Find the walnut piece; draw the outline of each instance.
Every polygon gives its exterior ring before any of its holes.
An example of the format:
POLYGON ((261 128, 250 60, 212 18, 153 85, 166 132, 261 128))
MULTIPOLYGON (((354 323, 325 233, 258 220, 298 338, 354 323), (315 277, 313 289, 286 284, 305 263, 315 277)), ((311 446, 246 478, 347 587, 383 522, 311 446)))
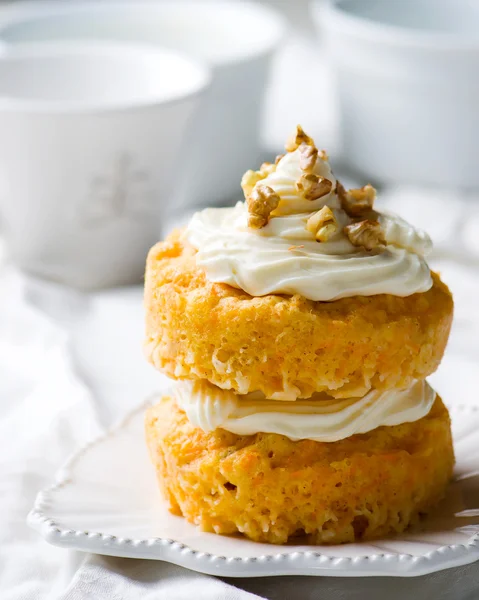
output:
POLYGON ((337 187, 338 195, 343 209, 350 217, 357 217, 366 216, 368 212, 372 211, 376 194, 375 188, 368 184, 358 189, 351 189, 347 192, 340 183, 337 187))
POLYGON ((363 220, 346 226, 344 229, 345 234, 353 245, 363 247, 367 250, 371 250, 385 245, 386 241, 380 225, 377 220, 363 220))
POLYGON ((323 161, 327 161, 329 160, 329 156, 325 149, 319 151, 319 156, 323 161))
POLYGON ((317 212, 310 216, 306 224, 306 229, 312 233, 318 242, 327 242, 338 230, 338 225, 335 217, 332 211, 328 206, 324 206, 317 212))
POLYGON ((276 170, 276 164, 265 162, 260 167, 259 171, 248 170, 244 174, 241 181, 241 186, 246 200, 251 193, 252 193, 253 189, 258 182, 265 178, 276 170))
POLYGON ((336 180, 336 192, 339 198, 341 203, 343 202, 343 199, 346 193, 346 190, 342 184, 339 180, 336 180))
POLYGON ((258 173, 261 175, 261 178, 265 178, 271 174, 276 171, 276 163, 263 162, 258 173))
POLYGON ((300 145, 304 143, 304 144, 314 146, 314 142, 312 138, 306 134, 300 125, 297 125, 295 134, 286 142, 285 149, 289 152, 294 152, 300 145))
POLYGON ((273 189, 268 186, 262 184, 258 184, 254 188, 251 193, 247 198, 247 203, 249 215, 248 218, 248 226, 255 229, 260 229, 269 223, 270 213, 276 209, 280 201, 280 198, 273 189))
POLYGON ((313 145, 309 145, 302 143, 299 147, 300 156, 299 161, 300 169, 305 172, 312 172, 317 161, 318 153, 318 149, 313 145))
POLYGON ((241 186, 243 190, 246 200, 250 194, 251 194, 256 183, 262 179, 261 175, 258 171, 248 170, 244 174, 241 180, 241 186))
POLYGON ((311 173, 303 174, 300 179, 296 183, 296 188, 299 193, 301 193, 304 198, 308 200, 315 200, 324 196, 330 193, 332 188, 332 182, 324 177, 320 177, 311 173))

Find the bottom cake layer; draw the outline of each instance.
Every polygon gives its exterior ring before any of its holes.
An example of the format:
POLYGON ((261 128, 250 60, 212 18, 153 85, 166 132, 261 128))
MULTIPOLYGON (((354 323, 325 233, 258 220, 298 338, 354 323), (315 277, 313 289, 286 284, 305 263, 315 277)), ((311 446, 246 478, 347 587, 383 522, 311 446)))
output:
POLYGON ((441 499, 451 476, 454 461, 449 414, 439 397, 429 414, 416 422, 389 427, 380 427, 368 433, 354 436, 335 442, 292 441, 281 435, 264 433, 248 436, 241 436, 219 429, 209 434, 192 425, 171 397, 163 397, 159 403, 148 410, 146 418, 146 434, 149 451, 171 511, 198 525, 204 530, 224 534, 240 532, 253 540, 281 544, 306 535, 308 542, 316 544, 334 544, 374 538, 404 530, 441 499))

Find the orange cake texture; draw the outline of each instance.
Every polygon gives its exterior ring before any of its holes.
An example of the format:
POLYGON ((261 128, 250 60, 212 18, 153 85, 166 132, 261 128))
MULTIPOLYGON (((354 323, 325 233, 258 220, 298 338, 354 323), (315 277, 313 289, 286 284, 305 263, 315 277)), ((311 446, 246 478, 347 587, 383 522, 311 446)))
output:
POLYGON ((225 534, 240 532, 253 540, 278 544, 295 541, 298 536, 314 544, 342 543, 374 538, 402 531, 441 499, 451 474, 454 460, 448 412, 439 397, 427 416, 415 422, 391 427, 380 427, 366 434, 356 435, 331 444, 306 440, 294 442, 283 436, 261 433, 249 436, 239 436, 220 429, 208 434, 193 426, 171 398, 166 397, 149 409, 146 418, 146 437, 152 461, 171 510, 207 531, 225 534))
POLYGON ((452 322, 453 304, 450 292, 437 275, 433 275, 434 285, 428 292, 402 297, 385 294, 344 298, 333 302, 313 302, 301 296, 271 295, 255 297, 227 285, 209 282, 203 270, 195 265, 195 250, 181 240, 181 232, 177 231, 151 249, 147 262, 145 292, 146 320, 146 356, 152 364, 173 379, 205 379, 222 388, 232 389, 241 394, 259 390, 269 398, 292 399, 311 396, 315 392, 325 392, 335 397, 360 397, 372 388, 382 390, 410 385, 412 380, 425 378, 436 370, 442 358, 452 322))

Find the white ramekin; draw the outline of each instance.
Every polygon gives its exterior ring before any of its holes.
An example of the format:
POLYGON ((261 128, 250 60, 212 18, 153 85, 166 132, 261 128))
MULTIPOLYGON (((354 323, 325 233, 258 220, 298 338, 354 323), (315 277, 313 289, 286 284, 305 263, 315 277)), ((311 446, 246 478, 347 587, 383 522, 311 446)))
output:
POLYGON ((312 11, 335 68, 341 123, 343 155, 350 165, 367 175, 388 182, 413 182, 465 187, 479 187, 479 171, 477 164, 479 151, 479 4, 464 0, 403 0, 399 1, 357 0, 328 0, 313 3, 312 11))
POLYGON ((158 239, 165 205, 169 200, 175 179, 181 176, 181 158, 178 154, 187 127, 209 81, 208 70, 174 52, 152 47, 84 42, 30 44, 5 50, 0 57, 0 219, 7 248, 14 261, 29 272, 79 288, 90 289, 141 281, 147 250, 158 239))

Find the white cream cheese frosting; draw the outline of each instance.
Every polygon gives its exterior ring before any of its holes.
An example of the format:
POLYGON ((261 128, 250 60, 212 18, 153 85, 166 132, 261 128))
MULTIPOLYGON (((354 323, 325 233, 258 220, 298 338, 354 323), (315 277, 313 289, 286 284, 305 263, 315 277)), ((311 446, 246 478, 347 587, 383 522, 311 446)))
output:
POLYGON ((248 228, 248 210, 245 203, 240 202, 233 208, 207 209, 195 214, 186 229, 186 238, 197 251, 196 258, 197 264, 204 268, 209 281, 224 283, 243 290, 253 296, 262 296, 273 293, 286 294, 299 294, 313 301, 331 301, 348 296, 384 294, 404 296, 427 291, 432 285, 431 273, 424 258, 432 248, 431 240, 426 233, 413 227, 397 215, 382 213, 377 215, 387 245, 369 251, 350 242, 342 229, 353 221, 342 208, 336 190, 336 181, 326 160, 318 156, 313 173, 332 182, 331 193, 314 200, 306 200, 296 188, 296 183, 301 176, 299 149, 285 155, 278 163, 275 171, 258 183, 271 188, 281 198, 277 208, 271 212, 268 224, 260 229, 248 228), (317 242, 306 226, 307 219, 325 205, 331 209, 338 224, 338 231, 326 242, 317 242))
POLYGON ((415 381, 409 388, 384 391, 373 390, 360 399, 333 399, 323 394, 318 394, 309 399, 291 402, 267 400, 258 392, 240 396, 231 391, 221 389, 208 382, 202 381, 179 381, 175 383, 173 390, 178 405, 186 414, 190 422, 206 432, 221 428, 239 435, 250 435, 261 432, 283 435, 293 440, 307 439, 320 442, 332 442, 347 438, 355 434, 366 433, 381 426, 390 426, 417 421, 428 414, 436 398, 436 393, 425 380, 415 381))

